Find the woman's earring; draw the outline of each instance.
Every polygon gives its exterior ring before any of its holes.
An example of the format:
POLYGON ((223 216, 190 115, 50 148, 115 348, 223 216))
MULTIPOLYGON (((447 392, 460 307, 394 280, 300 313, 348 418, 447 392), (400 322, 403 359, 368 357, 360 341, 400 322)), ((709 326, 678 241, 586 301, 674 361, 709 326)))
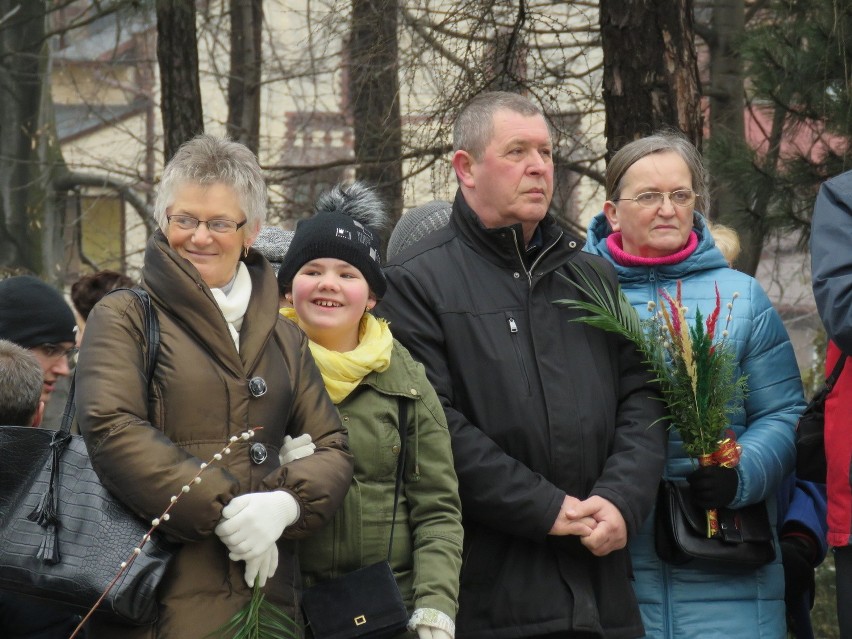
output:
POLYGON ((244 246, 244 257, 247 258, 248 256, 249 246, 245 245, 247 246, 244 246))

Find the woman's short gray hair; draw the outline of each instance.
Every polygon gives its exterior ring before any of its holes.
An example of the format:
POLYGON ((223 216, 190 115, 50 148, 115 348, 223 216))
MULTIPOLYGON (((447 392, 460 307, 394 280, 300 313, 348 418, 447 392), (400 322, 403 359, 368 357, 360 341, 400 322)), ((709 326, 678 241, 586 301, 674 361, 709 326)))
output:
POLYGON ((632 141, 617 151, 607 165, 605 183, 607 200, 617 200, 621 195, 623 176, 633 164, 648 155, 667 152, 675 152, 682 158, 689 168, 692 178, 692 189, 700 199, 701 210, 705 210, 709 206, 706 170, 700 153, 693 143, 679 131, 669 129, 656 132, 649 136, 632 141))
POLYGON ((544 117, 542 110, 527 98, 519 94, 501 91, 494 91, 481 93, 469 101, 462 110, 456 119, 453 130, 453 151, 463 150, 471 154, 475 160, 479 160, 492 137, 494 116, 498 111, 505 110, 529 117, 538 115, 544 117))
POLYGON ((154 219, 165 234, 168 226, 167 210, 174 202, 178 190, 186 184, 208 185, 222 184, 233 188, 246 219, 250 232, 257 232, 265 221, 267 208, 267 188, 260 166, 254 153, 244 145, 229 139, 205 134, 201 134, 183 144, 165 167, 157 192, 154 208, 154 219))

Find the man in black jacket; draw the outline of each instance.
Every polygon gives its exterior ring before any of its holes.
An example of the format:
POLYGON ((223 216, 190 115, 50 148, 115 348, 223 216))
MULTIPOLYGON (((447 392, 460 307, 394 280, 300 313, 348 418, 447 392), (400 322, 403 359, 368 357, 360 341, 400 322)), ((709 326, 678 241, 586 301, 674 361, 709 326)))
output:
POLYGON ((581 252, 582 242, 566 233, 547 212, 553 191, 552 142, 542 111, 520 95, 496 92, 476 96, 459 115, 455 125, 453 165, 460 185, 449 224, 398 254, 387 266, 388 290, 378 311, 390 321, 395 336, 424 364, 446 410, 463 505, 465 538, 457 632, 458 639, 597 637, 639 637, 644 633, 632 586, 627 541, 650 511, 663 468, 665 428, 662 402, 633 344, 621 337, 573 321, 578 315, 557 300, 578 297, 576 268, 592 276, 603 272, 611 288, 617 287, 615 275, 602 260, 581 252))

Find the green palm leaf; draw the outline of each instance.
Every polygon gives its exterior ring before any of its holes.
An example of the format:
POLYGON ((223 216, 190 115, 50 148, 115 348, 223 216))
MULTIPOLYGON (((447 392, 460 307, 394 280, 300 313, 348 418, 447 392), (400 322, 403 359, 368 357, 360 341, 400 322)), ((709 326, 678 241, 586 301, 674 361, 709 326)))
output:
POLYGON ((624 336, 638 348, 661 390, 672 425, 680 434, 685 452, 693 458, 715 450, 728 425, 729 414, 741 405, 747 391, 745 376, 736 376, 735 354, 725 340, 715 344, 705 329, 701 312, 696 309, 696 319, 689 329, 689 345, 692 349, 694 368, 687 369, 680 335, 670 335, 665 323, 658 316, 642 321, 620 287, 614 287, 601 267, 591 263, 592 275, 573 262, 570 266, 575 279, 563 277, 574 285, 585 299, 562 299, 555 302, 585 313, 570 320, 624 336))

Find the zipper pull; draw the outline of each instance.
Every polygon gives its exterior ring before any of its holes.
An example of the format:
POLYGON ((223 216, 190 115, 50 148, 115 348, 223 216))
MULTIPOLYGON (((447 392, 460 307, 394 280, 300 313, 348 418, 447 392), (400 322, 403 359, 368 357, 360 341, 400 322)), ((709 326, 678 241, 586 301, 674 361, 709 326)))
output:
POLYGON ((518 332, 518 328, 514 318, 509 317, 511 318, 508 318, 508 323, 510 331, 510 333, 516 333, 518 332))

